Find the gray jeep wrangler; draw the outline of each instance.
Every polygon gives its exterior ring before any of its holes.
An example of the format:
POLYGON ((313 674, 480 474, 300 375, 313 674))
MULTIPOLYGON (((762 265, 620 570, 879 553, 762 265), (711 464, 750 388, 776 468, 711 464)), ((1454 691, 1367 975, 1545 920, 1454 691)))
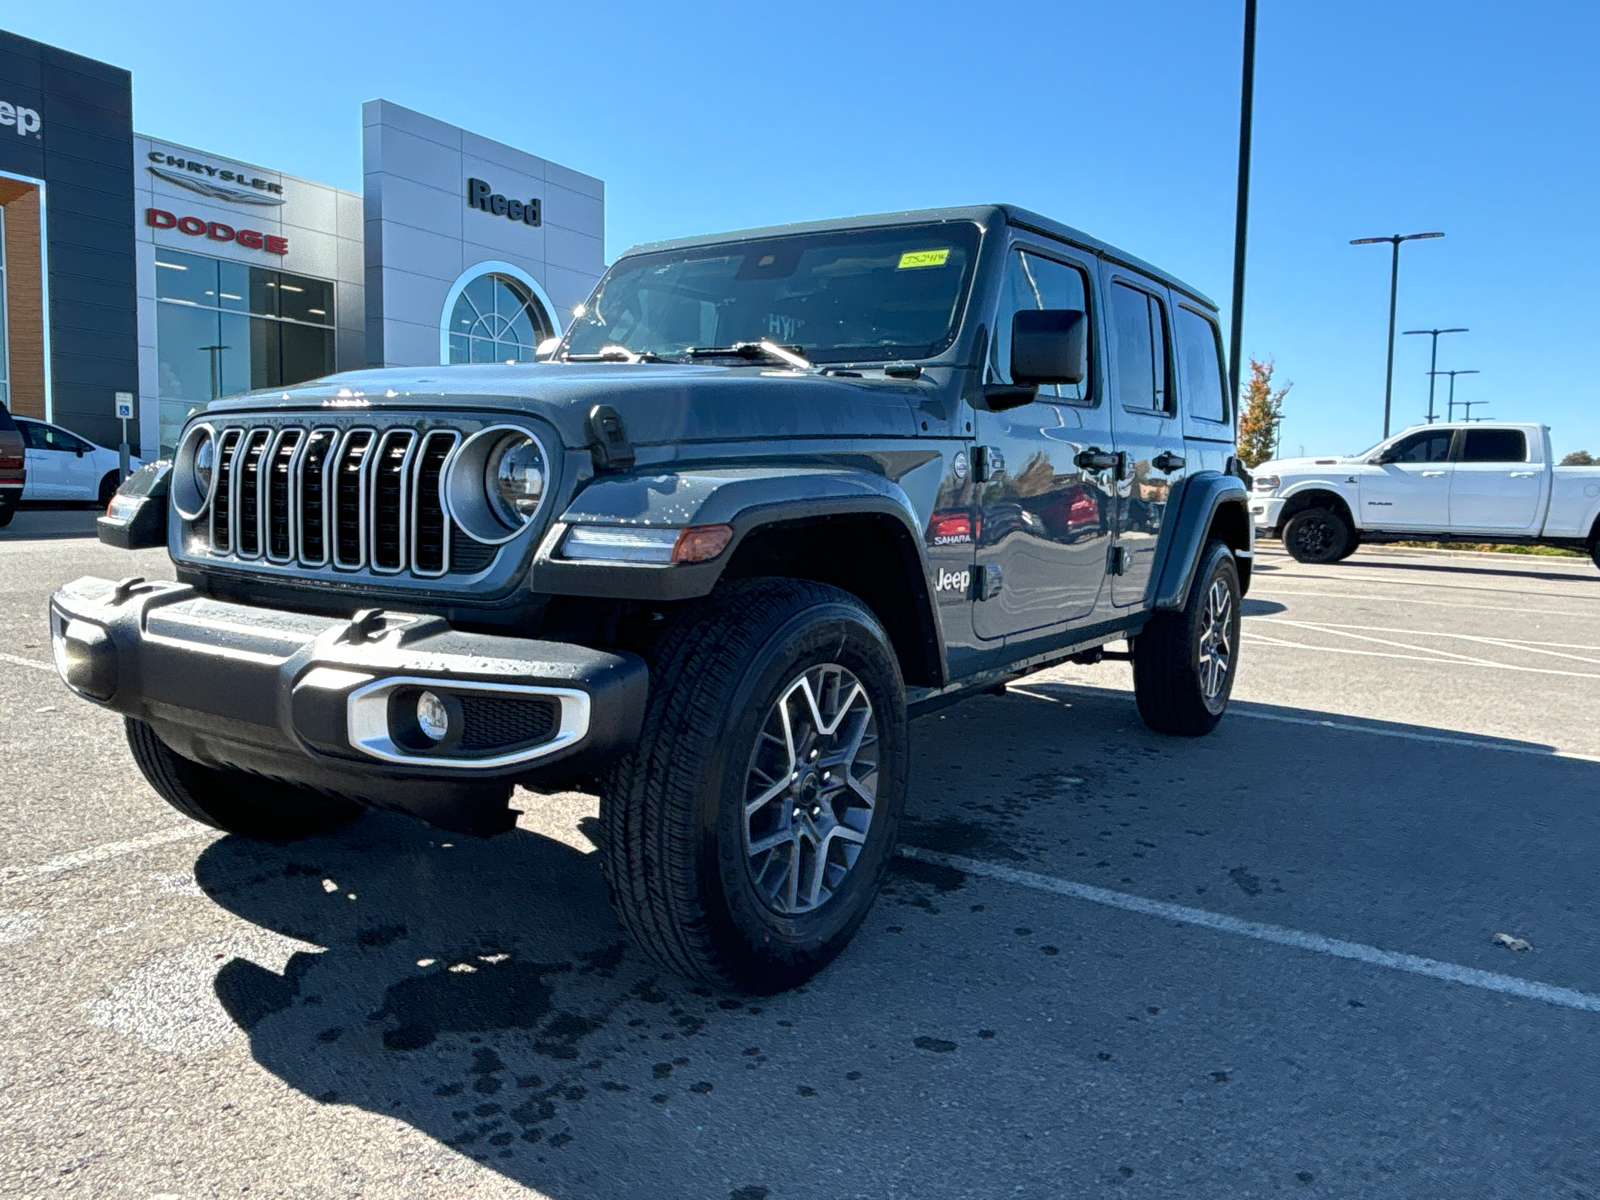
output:
POLYGON ((660 964, 721 987, 770 992, 803 982, 839 953, 866 915, 893 851, 908 784, 908 717, 1063 661, 1096 662, 1108 642, 1128 640, 1139 712, 1154 730, 1188 737, 1211 731, 1226 707, 1237 666, 1241 597, 1249 582, 1253 530, 1241 481, 1214 304, 1179 281, 1081 233, 1017 208, 996 205, 824 222, 643 246, 617 260, 545 362, 364 371, 213 404, 186 426, 173 459, 132 476, 101 521, 101 538, 128 548, 166 544, 177 582, 83 578, 60 588, 49 607, 56 664, 72 691, 125 715, 131 751, 152 786, 186 816, 241 835, 282 840, 329 828, 372 805, 487 836, 512 826, 511 790, 592 786, 600 796, 604 872, 621 922, 660 964))

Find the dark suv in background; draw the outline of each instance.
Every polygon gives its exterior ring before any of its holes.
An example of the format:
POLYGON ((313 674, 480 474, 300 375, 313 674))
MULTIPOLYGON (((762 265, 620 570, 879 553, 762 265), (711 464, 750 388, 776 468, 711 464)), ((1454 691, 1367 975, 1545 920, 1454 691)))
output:
POLYGON ((770 991, 805 980, 841 950, 866 914, 893 850, 909 776, 908 717, 1128 639, 1139 711, 1157 731, 1206 734, 1223 714, 1237 668, 1240 603, 1253 559, 1247 492, 1232 462, 1233 427, 1214 305, 1193 288, 1091 237, 1019 208, 990 206, 824 222, 644 246, 616 261, 546 363, 366 371, 214 404, 185 427, 173 464, 139 471, 114 499, 101 536, 123 546, 167 544, 177 583, 80 579, 56 593, 50 612, 57 664, 77 693, 125 714, 132 752, 155 790, 190 817, 249 836, 295 837, 376 805, 487 834, 509 827, 512 784, 545 791, 582 781, 600 793, 602 860, 616 911, 638 942, 662 964, 721 986, 770 991))

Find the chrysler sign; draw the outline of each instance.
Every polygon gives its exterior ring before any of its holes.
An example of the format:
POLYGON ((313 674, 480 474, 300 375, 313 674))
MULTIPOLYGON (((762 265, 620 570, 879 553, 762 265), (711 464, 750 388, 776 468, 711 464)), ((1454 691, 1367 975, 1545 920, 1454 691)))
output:
POLYGON ((284 204, 282 185, 249 174, 241 169, 226 168, 153 150, 147 155, 152 165, 146 168, 153 175, 168 182, 214 199, 253 205, 274 206, 284 204))

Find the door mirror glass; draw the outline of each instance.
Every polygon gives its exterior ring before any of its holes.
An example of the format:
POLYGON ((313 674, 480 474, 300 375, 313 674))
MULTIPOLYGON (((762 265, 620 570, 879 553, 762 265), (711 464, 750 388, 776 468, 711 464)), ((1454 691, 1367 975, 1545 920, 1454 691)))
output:
POLYGON ((1016 384, 1078 384, 1085 378, 1087 353, 1087 320, 1084 311, 1071 309, 1046 309, 1042 310, 1019 310, 1013 315, 1011 357, 1011 377, 1016 384))

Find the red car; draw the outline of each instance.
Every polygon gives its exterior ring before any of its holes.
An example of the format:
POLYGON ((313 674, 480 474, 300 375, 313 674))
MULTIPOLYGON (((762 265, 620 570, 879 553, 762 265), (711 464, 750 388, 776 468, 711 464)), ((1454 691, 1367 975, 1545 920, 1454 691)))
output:
POLYGON ((25 447, 23 438, 9 411, 0 404, 0 528, 10 523, 22 493, 25 482, 25 447))

